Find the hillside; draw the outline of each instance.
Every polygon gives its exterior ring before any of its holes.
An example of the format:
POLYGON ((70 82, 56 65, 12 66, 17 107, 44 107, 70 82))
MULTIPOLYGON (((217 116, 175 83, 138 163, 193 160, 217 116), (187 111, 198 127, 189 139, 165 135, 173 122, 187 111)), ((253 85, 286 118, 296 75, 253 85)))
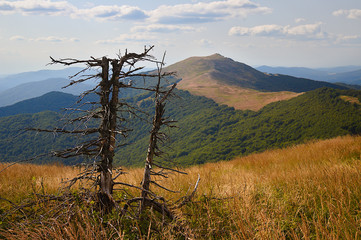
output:
MULTIPOLYGON (((180 239, 186 233, 194 239, 357 239, 361 232, 359 213, 361 197, 361 136, 347 136, 326 140, 309 142, 305 144, 265 152, 231 160, 194 166, 182 170, 189 174, 172 174, 161 183, 164 187, 180 192, 172 193, 156 187, 153 191, 157 194, 171 200, 168 205, 186 194, 197 180, 199 175, 201 178, 193 201, 177 210, 177 216, 182 219, 183 229, 171 230, 159 221, 153 224, 162 226, 161 231, 153 233, 153 239, 180 239)), ((94 235, 99 239, 107 239, 110 235, 125 239, 141 239, 138 234, 143 230, 144 240, 150 228, 144 224, 142 228, 129 224, 129 220, 118 214, 112 215, 112 225, 101 222, 96 211, 88 212, 91 207, 90 201, 81 202, 80 212, 70 211, 58 203, 60 215, 65 217, 54 218, 51 214, 55 212, 48 202, 36 200, 34 205, 28 204, 32 219, 10 218, 3 218, 0 227, 0 238, 11 239, 50 239, 73 239, 75 234, 79 239, 92 239, 94 235), (41 221, 36 216, 40 211, 41 221)), ((62 180, 78 177, 80 169, 58 165, 46 165, 18 164, 8 169, 0 174, 1 189, 0 196, 16 204, 25 196, 35 196, 34 191, 58 196, 62 180)), ((143 175, 143 169, 139 168, 123 169, 127 174, 122 175, 122 181, 136 185, 140 183, 143 175)), ((0 212, 8 212, 10 203, 1 200, 0 212)), ((122 204, 123 192, 115 191, 114 196, 122 204)), ((127 194, 138 195, 135 188, 126 188, 127 194)), ((78 186, 74 186, 72 191, 77 193, 78 186)), ((6 165, 0 163, 0 171, 6 165)), ((11 213, 16 216, 18 210, 11 213)))
MULTIPOLYGON (((173 99, 167 104, 166 115, 178 121, 178 128, 170 130, 170 141, 165 149, 168 153, 168 158, 182 165, 198 164, 212 161, 225 160, 238 156, 294 144, 313 139, 324 139, 349 134, 361 134, 361 118, 360 109, 361 91, 351 90, 339 90, 323 88, 306 93, 287 101, 273 103, 256 112, 250 111, 242 111, 222 105, 218 105, 213 101, 204 97, 194 96, 184 91, 177 91, 178 97, 173 99)), ((52 150, 57 150, 74 145, 79 139, 73 136, 66 135, 40 134, 18 131, 29 126, 47 128, 61 126, 62 114, 50 111, 33 114, 22 114, 0 118, 0 160, 5 161, 14 161, 52 150)), ((128 166, 142 164, 145 155, 148 141, 149 125, 136 118, 130 118, 129 123, 134 130, 126 140, 129 145, 120 148, 116 154, 115 163, 128 166)), ((130 99, 130 104, 139 106, 145 111, 152 112, 154 104, 151 99, 151 94, 144 94, 130 99)), ((65 159, 64 163, 71 164, 80 160, 65 159)), ((49 161, 49 159, 43 159, 40 161, 49 161)), ((91 128, 91 123, 87 126, 91 128)))
POLYGON ((194 94, 210 98, 221 104, 225 104, 240 109, 247 110, 245 109, 257 110, 272 102, 289 99, 297 96, 301 93, 323 87, 344 88, 333 84, 284 75, 265 74, 245 64, 234 61, 232 59, 224 57, 219 54, 215 54, 207 57, 192 57, 166 67, 164 71, 176 71, 181 80, 178 85, 179 89, 187 90, 194 94))
POLYGON ((78 98, 77 96, 70 94, 59 92, 49 92, 39 97, 33 98, 26 100, 21 101, 9 106, 4 107, 0 107, 0 117, 26 113, 36 113, 48 110, 57 112, 63 110, 64 107, 69 107, 75 104, 78 98))
MULTIPOLYGON (((361 134, 361 107, 360 103, 361 97, 361 91, 353 90, 338 90, 326 88, 321 88, 286 101, 272 103, 257 112, 249 111, 238 111, 223 105, 220 106, 209 100, 202 97, 195 97, 185 92, 178 93, 187 101, 171 101, 168 106, 168 113, 172 119, 177 119, 179 128, 172 131, 171 142, 168 147, 169 158, 182 164, 199 164, 212 161, 231 159, 236 156, 243 155, 302 142, 313 139, 324 139, 349 134, 361 134)), ((148 140, 145 129, 133 133, 138 137, 144 136, 120 152, 116 157, 121 164, 131 165, 142 161, 142 153, 146 151, 146 144, 148 140)))

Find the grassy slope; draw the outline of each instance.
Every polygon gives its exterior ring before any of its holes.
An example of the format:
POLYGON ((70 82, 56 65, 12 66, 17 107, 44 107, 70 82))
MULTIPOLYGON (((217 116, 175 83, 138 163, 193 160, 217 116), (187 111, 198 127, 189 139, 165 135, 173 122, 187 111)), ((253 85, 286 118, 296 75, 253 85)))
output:
MULTIPOLYGON (((186 233, 193 239, 357 239, 361 232, 361 212, 359 203, 361 199, 361 137, 346 136, 322 141, 314 141, 280 150, 273 150, 240 158, 225 162, 210 163, 184 169, 189 175, 174 175, 163 183, 166 187, 180 191, 180 195, 184 194, 195 182, 199 174, 201 181, 193 203, 188 204, 178 211, 186 233)), ((52 193, 60 178, 74 176, 77 172, 68 167, 48 166, 17 165, 0 174, 0 196, 6 196, 15 201, 32 189, 40 191, 42 182, 47 193, 52 193), (15 184, 9 184, 9 179, 12 179, 15 184), (13 194, 9 195, 10 190, 13 194)), ((23 228, 13 226, 13 232, 1 232, 10 239, 18 239, 26 233, 30 236, 56 236, 60 238, 68 238, 75 234, 81 238, 96 234, 99 228, 92 225, 97 223, 97 215, 92 215, 95 221, 82 218, 64 222, 44 219, 42 223, 23 228)), ((120 180, 138 185, 142 175, 142 169, 132 169, 120 180)), ((163 231, 153 236, 162 239, 173 239, 175 233, 163 226, 163 231)), ((178 199, 177 195, 158 189, 154 190, 167 199, 178 199)), ((138 225, 134 225, 134 231, 145 238, 147 234, 148 226, 143 233, 138 225)), ((102 231, 114 232, 114 226, 103 224, 102 231)), ((116 232, 120 235, 127 233, 118 228, 116 232)), ((0 227, 5 226, 6 222, 1 222, 0 227)))

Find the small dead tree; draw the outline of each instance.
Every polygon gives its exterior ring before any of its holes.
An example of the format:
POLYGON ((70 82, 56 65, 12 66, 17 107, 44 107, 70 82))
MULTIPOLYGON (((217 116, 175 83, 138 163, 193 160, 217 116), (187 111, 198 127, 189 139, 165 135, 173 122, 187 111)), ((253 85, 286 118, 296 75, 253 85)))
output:
MULTIPOLYGON (((166 105, 165 101, 172 92, 176 86, 175 84, 167 91, 162 95, 160 88, 161 79, 162 65, 158 69, 158 81, 155 90, 155 111, 152 123, 152 129, 150 133, 149 145, 145 162, 144 174, 141 186, 142 187, 141 198, 140 211, 141 213, 149 201, 148 197, 150 191, 151 193, 150 184, 152 183, 164 189, 165 188, 156 183, 151 179, 151 175, 155 175, 162 176, 166 177, 165 173, 158 172, 154 172, 152 165, 156 163, 154 163, 154 156, 160 157, 163 153, 160 149, 158 145, 158 141, 163 141, 166 137, 165 133, 160 132, 162 126, 175 127, 172 125, 175 121, 164 118, 165 106, 166 105)), ((155 165, 162 170, 161 171, 165 170, 165 167, 159 165, 155 165)), ((162 61, 164 63, 164 57, 162 61)), ((170 170, 176 171, 172 169, 170 170)))

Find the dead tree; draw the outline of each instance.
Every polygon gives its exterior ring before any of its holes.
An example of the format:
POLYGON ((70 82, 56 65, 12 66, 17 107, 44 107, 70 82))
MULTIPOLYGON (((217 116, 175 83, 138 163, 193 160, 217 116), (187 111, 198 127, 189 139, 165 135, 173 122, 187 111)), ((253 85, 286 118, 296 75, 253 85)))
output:
MULTIPOLYGON (((73 148, 54 152, 55 156, 66 158, 77 156, 85 156, 98 158, 96 171, 98 175, 94 177, 94 170, 85 172, 80 178, 87 178, 95 181, 95 186, 99 187, 98 196, 99 203, 104 212, 109 212, 114 208, 115 202, 112 196, 115 183, 113 173, 113 159, 116 147, 117 139, 117 135, 126 136, 128 129, 123 128, 121 123, 123 119, 118 113, 120 108, 126 107, 128 112, 135 110, 125 102, 119 100, 119 90, 123 88, 131 88, 157 92, 156 95, 164 94, 168 95, 171 90, 160 90, 160 79, 173 74, 171 73, 162 73, 150 74, 138 73, 143 67, 136 67, 136 63, 143 61, 148 61, 162 65, 165 63, 156 61, 149 53, 153 47, 145 48, 141 54, 127 52, 123 55, 116 58, 101 57, 100 59, 91 57, 91 59, 85 60, 81 60, 68 58, 57 60, 51 57, 51 64, 61 64, 67 66, 78 64, 85 64, 87 67, 72 77, 73 79, 67 87, 82 82, 92 79, 100 79, 96 87, 84 93, 83 97, 91 93, 96 93, 99 97, 99 103, 100 107, 92 111, 86 111, 85 115, 71 120, 71 122, 82 121, 88 121, 93 118, 101 118, 99 127, 72 130, 58 129, 47 130, 39 129, 32 129, 34 130, 61 133, 75 133, 84 135, 97 134, 98 136, 73 148), (129 79, 136 76, 149 77, 158 77, 159 81, 156 87, 136 87, 129 83, 129 79), (94 68, 99 69, 99 73, 95 74, 85 75, 86 70, 94 68)), ((148 192, 148 188, 139 188, 148 192)), ((175 85, 171 88, 174 89, 175 85)))
MULTIPOLYGON (((168 207, 168 203, 163 197, 156 194, 153 187, 176 192, 161 185, 155 178, 167 178, 169 173, 185 173, 167 165, 163 165, 163 152, 160 148, 160 144, 166 140, 167 136, 163 130, 173 126, 174 121, 169 119, 164 116, 167 99, 173 94, 176 84, 170 86, 162 85, 162 81, 175 73, 163 73, 164 58, 159 62, 148 53, 154 48, 149 47, 139 54, 126 52, 116 58, 101 57, 97 58, 92 57, 87 60, 82 60, 67 58, 57 60, 51 57, 51 64, 61 64, 67 66, 78 64, 85 64, 85 68, 71 77, 71 83, 66 87, 93 79, 97 80, 97 85, 92 89, 82 94, 78 103, 82 102, 86 96, 93 93, 97 94, 100 99, 96 102, 88 102, 94 108, 88 109, 71 109, 78 110, 83 114, 70 118, 69 123, 80 123, 74 128, 63 127, 48 130, 40 129, 31 129, 36 131, 57 133, 76 134, 83 136, 88 136, 88 140, 84 141, 76 146, 68 149, 53 152, 54 156, 65 158, 81 156, 94 159, 94 164, 89 164, 79 176, 69 181, 68 189, 79 180, 88 180, 92 182, 91 188, 96 189, 97 202, 100 209, 105 214, 110 212, 115 208, 119 210, 122 215, 128 214, 128 216, 138 218, 148 208, 155 210, 173 220, 175 217, 168 207), (122 125, 126 121, 123 113, 136 115, 141 110, 127 103, 120 95, 120 90, 127 88, 154 92, 154 113, 150 135, 148 149, 145 160, 144 174, 140 187, 115 180, 124 172, 120 171, 114 176, 113 159, 121 138, 125 138, 130 130, 122 125), (124 189, 114 188, 117 186, 129 187, 139 190, 139 197, 129 195, 126 199, 118 200, 113 198, 113 190, 119 190, 128 192, 124 189), (139 86, 131 84, 132 77, 143 77, 145 81, 150 78, 157 78, 156 86, 139 86), (142 68, 135 65, 143 60, 157 64, 157 71, 150 73, 139 73, 142 68), (97 127, 88 128, 87 123, 95 119, 99 119, 97 127), (87 71, 96 68, 99 72, 86 75, 87 71)), ((178 202, 183 201, 177 206, 182 206, 191 199, 198 186, 199 178, 193 192, 188 196, 181 198, 178 202)))
MULTIPOLYGON (((141 213, 149 201, 148 196, 151 191, 150 186, 151 183, 156 183, 151 180, 151 175, 157 175, 166 176, 163 174, 157 173, 151 168, 154 163, 154 157, 157 156, 157 157, 161 156, 163 152, 160 149, 158 145, 158 140, 163 141, 166 136, 165 134, 160 132, 162 126, 165 125, 169 127, 175 127, 172 125, 175 121, 164 118, 165 106, 166 105, 165 101, 172 92, 176 86, 175 84, 167 91, 162 95, 160 89, 162 65, 158 69, 158 81, 155 90, 155 111, 152 123, 152 128, 150 132, 150 136, 148 149, 146 159, 145 161, 144 174, 141 186, 142 186, 140 210, 141 213)), ((163 171, 165 168, 159 165, 157 166, 163 171)), ((164 63, 164 57, 162 61, 164 63)), ((159 185, 158 186, 165 188, 159 185)))

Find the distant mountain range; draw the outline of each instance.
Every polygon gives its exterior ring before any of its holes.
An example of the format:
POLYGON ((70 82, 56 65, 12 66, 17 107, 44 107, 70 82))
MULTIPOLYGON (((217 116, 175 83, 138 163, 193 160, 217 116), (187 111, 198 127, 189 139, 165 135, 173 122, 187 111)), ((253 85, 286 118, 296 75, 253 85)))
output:
POLYGON ((25 83, 40 81, 52 78, 63 78, 67 79, 71 76, 79 72, 83 68, 72 67, 71 68, 67 68, 60 70, 43 70, 28 72, 26 72, 0 77, 0 93, 6 90, 25 83))
POLYGON ((33 98, 38 97, 47 93, 54 91, 59 91, 75 95, 79 95, 83 92, 90 89, 93 86, 82 83, 66 88, 62 88, 69 84, 69 80, 64 78, 52 78, 44 80, 26 83, 21 84, 17 86, 6 90, 0 93, 0 107, 8 106, 24 100, 33 98))
POLYGON ((330 82, 335 83, 337 82, 355 85, 361 85, 361 66, 354 66, 331 68, 326 68, 316 69, 296 67, 279 67, 262 66, 255 68, 262 72, 274 74, 284 74, 299 77, 330 82))

